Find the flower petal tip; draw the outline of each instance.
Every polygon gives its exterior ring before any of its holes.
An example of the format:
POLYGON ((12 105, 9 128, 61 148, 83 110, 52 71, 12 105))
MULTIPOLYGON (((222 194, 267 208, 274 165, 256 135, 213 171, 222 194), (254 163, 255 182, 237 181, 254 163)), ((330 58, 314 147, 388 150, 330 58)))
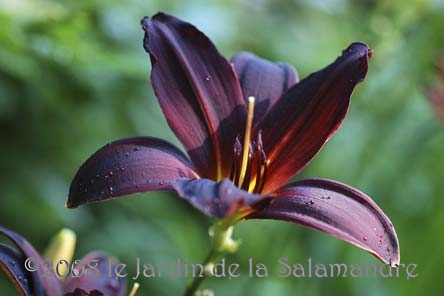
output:
POLYGON ((148 16, 144 16, 140 21, 140 24, 144 30, 147 30, 150 19, 148 16))

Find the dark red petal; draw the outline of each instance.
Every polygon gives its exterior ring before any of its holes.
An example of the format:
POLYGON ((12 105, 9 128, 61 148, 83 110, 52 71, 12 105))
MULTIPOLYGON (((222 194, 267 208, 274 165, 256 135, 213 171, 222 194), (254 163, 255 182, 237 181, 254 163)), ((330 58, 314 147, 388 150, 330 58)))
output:
POLYGON ((398 239, 392 223, 386 215, 369 196, 347 185, 334 181, 322 179, 306 179, 288 185, 276 191, 276 197, 270 199, 268 203, 262 202, 256 206, 258 210, 246 218, 285 220, 316 229, 327 233, 366 250, 385 263, 399 264, 400 258, 398 239))
POLYGON ((218 183, 208 179, 196 179, 194 180, 185 180, 179 181, 174 184, 175 189, 179 195, 187 200, 196 208, 208 215, 218 217, 223 217, 231 215, 240 207, 248 206, 256 202, 260 199, 260 196, 256 194, 251 194, 236 187, 232 182, 227 179, 225 179, 218 183))
POLYGON ((15 244, 25 260, 29 258, 33 258, 33 262, 31 266, 32 268, 38 262, 39 267, 38 270, 32 273, 30 280, 32 283, 33 290, 32 295, 41 296, 57 296, 62 295, 61 285, 59 281, 52 272, 47 270, 47 268, 43 266, 43 260, 38 252, 34 248, 27 240, 17 233, 1 226, 0 227, 0 233, 7 237, 9 239, 15 244))
MULTIPOLYGON (((81 276, 73 276, 72 271, 63 283, 63 289, 65 293, 73 293, 67 295, 77 295, 74 290, 80 289, 90 293, 84 295, 95 295, 118 296, 126 295, 127 277, 117 277, 115 272, 116 267, 119 262, 116 258, 110 257, 98 252, 91 252, 81 259, 74 269, 79 275, 82 271, 82 263, 84 266, 84 272, 88 272, 90 274, 84 274, 81 276)), ((127 270, 123 270, 121 275, 127 273, 127 270)))
POLYGON ((230 58, 238 76, 242 89, 244 98, 246 99, 251 96, 255 97, 255 106, 253 122, 255 124, 261 121, 265 115, 279 98, 292 86, 298 81, 298 76, 296 71, 293 66, 283 63, 274 63, 258 57, 251 53, 245 52, 241 52, 230 58))
POLYGON ((109 144, 101 148, 86 161, 80 168, 71 184, 67 207, 72 208, 85 203, 101 201, 129 194, 152 191, 169 191, 173 189, 172 184, 179 178, 193 178, 197 177, 189 160, 179 149, 170 143, 157 138, 147 137, 138 137, 120 140, 109 144))
POLYGON ((352 43, 335 62, 324 69, 312 74, 295 85, 278 101, 263 121, 255 129, 263 131, 262 137, 265 151, 269 162, 268 175, 264 188, 264 192, 270 192, 278 188, 288 180, 302 170, 327 141, 336 131, 344 119, 349 106, 351 94, 356 84, 362 81, 366 75, 368 66, 368 59, 372 52, 364 43, 352 43))
POLYGON ((228 176, 232 158, 232 149, 235 138, 238 133, 243 133, 245 114, 245 107, 241 89, 234 70, 229 62, 220 54, 212 43, 205 35, 192 25, 167 14, 159 13, 151 19, 145 18, 141 20, 142 27, 145 31, 144 46, 146 50, 150 55, 152 64, 151 81, 160 105, 171 128, 187 150, 200 175, 212 179, 219 179, 223 176, 228 176))
POLYGON ((31 276, 30 272, 25 269, 24 266, 25 261, 27 258, 16 250, 6 245, 0 244, 0 267, 8 276, 21 295, 31 296, 33 291, 32 284, 31 276))
POLYGON ((73 292, 69 292, 64 294, 64 296, 104 296, 104 294, 99 291, 95 290, 91 291, 91 293, 88 292, 82 289, 76 288, 73 292))

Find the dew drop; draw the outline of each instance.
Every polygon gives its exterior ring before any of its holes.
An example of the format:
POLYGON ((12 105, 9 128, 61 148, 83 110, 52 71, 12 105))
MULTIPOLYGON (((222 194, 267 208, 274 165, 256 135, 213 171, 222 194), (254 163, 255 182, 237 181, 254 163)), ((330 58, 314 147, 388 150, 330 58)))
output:
POLYGON ((109 176, 113 176, 114 174, 111 170, 109 173, 109 176))
POLYGON ((22 281, 22 275, 18 275, 18 280, 21 281, 22 281))
POLYGON ((391 250, 390 247, 387 247, 386 250, 388 252, 392 251, 391 250))
POLYGON ((161 186, 162 186, 166 183, 164 181, 160 181, 159 184, 161 186))
POLYGON ((307 204, 307 205, 312 206, 314 205, 314 201, 312 200, 310 200, 307 204))
POLYGON ((365 241, 369 240, 368 239, 368 237, 367 236, 363 236, 363 238, 361 238, 365 241))
POLYGON ((204 79, 206 81, 210 81, 211 80, 211 76, 207 75, 209 76, 205 76, 204 79))
POLYGON ((11 266, 15 266, 16 262, 15 261, 11 259, 10 262, 11 266))

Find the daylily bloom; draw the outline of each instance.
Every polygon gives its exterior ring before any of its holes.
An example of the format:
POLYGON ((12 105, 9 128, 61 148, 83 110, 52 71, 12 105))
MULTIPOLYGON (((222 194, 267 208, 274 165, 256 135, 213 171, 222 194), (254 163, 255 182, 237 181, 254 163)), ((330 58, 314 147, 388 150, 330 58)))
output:
MULTIPOLYGON (((64 281, 54 273, 50 266, 46 263, 42 257, 27 240, 15 232, 4 227, 0 226, 0 233, 12 241, 15 247, 3 244, 0 244, 0 268, 4 270, 11 280, 21 295, 28 296, 100 296, 104 295, 111 296, 121 296, 125 295, 126 289, 126 279, 122 278, 116 279, 114 272, 112 273, 113 277, 109 277, 108 265, 111 261, 111 267, 113 271, 118 262, 115 258, 110 257, 98 252, 91 252, 81 259, 85 269, 88 268, 87 262, 95 263, 92 260, 97 260, 97 276, 92 270, 89 275, 85 274, 80 275, 82 264, 74 266, 75 271, 69 270, 69 274, 64 281), (28 262, 28 268, 25 268, 25 261, 30 258, 34 258, 28 262), (33 273, 28 270, 35 270, 33 273)), ((56 265, 57 261, 52 263, 56 265)))
POLYGON ((352 42, 332 64, 300 81, 294 68, 286 64, 269 62, 250 53, 241 52, 228 61, 217 50, 211 41, 194 26, 167 14, 159 13, 151 18, 144 17, 140 23, 145 32, 144 48, 149 53, 152 65, 151 82, 158 100, 169 125, 186 150, 188 155, 167 141, 152 137, 129 138, 110 143, 97 151, 81 166, 71 185, 67 206, 72 207, 87 203, 106 200, 129 194, 152 191, 174 191, 205 214, 220 218, 285 220, 325 232, 355 245, 371 253, 384 262, 399 263, 399 248, 396 233, 389 219, 370 197, 347 185, 327 179, 306 179, 284 184, 302 170, 340 126, 346 114, 354 87, 364 79, 372 52, 366 44, 352 42))

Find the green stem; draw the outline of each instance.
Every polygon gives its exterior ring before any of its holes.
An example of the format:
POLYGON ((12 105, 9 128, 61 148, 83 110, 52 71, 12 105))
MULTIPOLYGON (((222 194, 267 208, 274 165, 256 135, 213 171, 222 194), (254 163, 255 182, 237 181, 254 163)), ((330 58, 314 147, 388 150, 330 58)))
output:
POLYGON ((186 290, 184 296, 194 296, 201 283, 208 277, 213 275, 213 268, 214 264, 221 260, 227 253, 233 253, 238 249, 239 242, 233 241, 231 237, 233 230, 233 225, 235 220, 236 222, 236 217, 232 217, 232 218, 220 220, 215 223, 210 229, 209 234, 211 238, 211 249, 209 253, 203 263, 204 271, 202 277, 193 277, 186 290))

